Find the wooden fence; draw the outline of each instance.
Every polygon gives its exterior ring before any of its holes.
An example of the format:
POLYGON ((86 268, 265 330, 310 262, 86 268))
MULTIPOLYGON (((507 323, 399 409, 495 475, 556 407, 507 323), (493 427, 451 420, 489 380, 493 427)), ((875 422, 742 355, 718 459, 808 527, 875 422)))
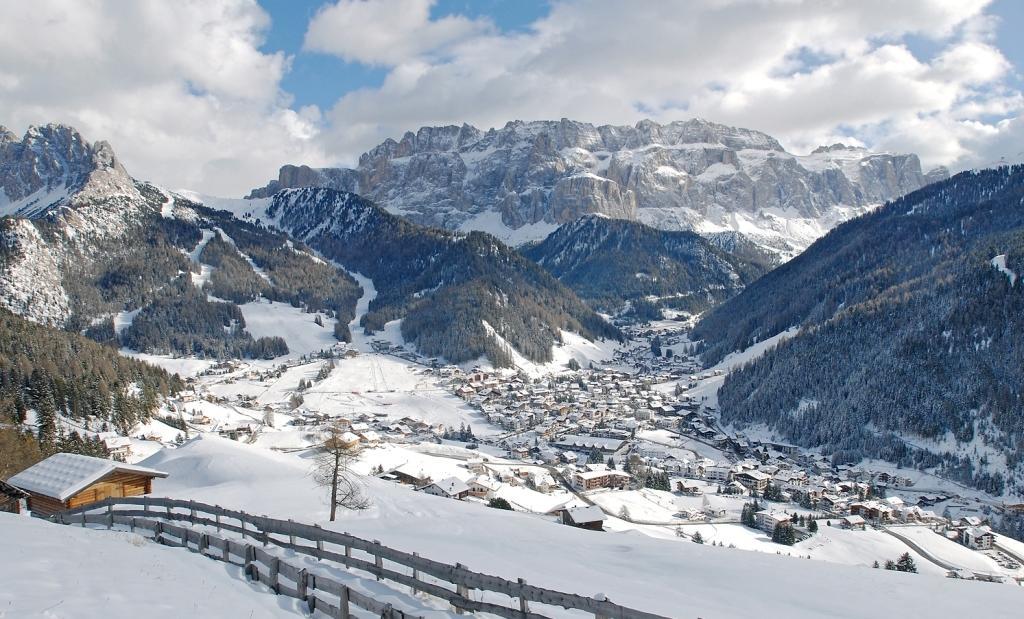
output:
POLYGON ((451 603, 457 612, 481 612, 511 619, 543 619, 547 616, 530 609, 531 603, 577 610, 592 614, 598 619, 668 619, 662 616, 618 605, 605 598, 578 595, 532 586, 522 579, 514 581, 473 571, 460 564, 450 565, 387 547, 381 543, 311 525, 261 516, 192 501, 144 497, 112 498, 57 514, 53 519, 62 524, 95 524, 110 527, 117 525, 151 532, 154 539, 163 544, 184 547, 208 557, 244 566, 248 576, 269 586, 277 593, 305 601, 312 612, 319 609, 332 617, 348 617, 350 603, 384 617, 412 617, 399 610, 370 598, 322 575, 315 576, 266 552, 264 548, 272 545, 323 560, 329 560, 436 597, 451 603), (470 591, 494 592, 510 599, 508 605, 472 599, 470 591), (170 523, 180 522, 216 528, 218 535, 170 523), (241 534, 241 541, 220 537, 223 531, 241 534), (320 596, 317 592, 331 594, 331 599, 320 596))

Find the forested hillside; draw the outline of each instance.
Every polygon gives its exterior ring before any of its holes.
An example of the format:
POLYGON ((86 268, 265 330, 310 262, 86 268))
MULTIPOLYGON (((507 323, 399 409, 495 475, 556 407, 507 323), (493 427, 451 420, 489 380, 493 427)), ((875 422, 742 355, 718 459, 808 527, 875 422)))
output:
POLYGON ((1018 275, 1024 272, 1024 166, 961 174, 898 199, 874 213, 841 225, 798 257, 769 274, 701 320, 694 335, 705 341, 704 361, 710 365, 727 353, 795 325, 802 326, 799 334, 728 377, 719 394, 723 421, 736 424, 765 423, 788 439, 804 445, 825 447, 843 462, 876 456, 906 465, 939 466, 947 475, 998 494, 1011 489, 1019 493, 1024 446, 1024 289, 1018 275))
POLYGON ((525 255, 539 264, 597 308, 606 311, 617 311, 626 302, 650 296, 658 297, 661 305, 696 313, 703 311, 734 295, 770 268, 774 257, 764 252, 756 259, 745 259, 734 256, 695 233, 683 231, 662 231, 636 222, 591 215, 562 226, 540 243, 524 250, 525 255))
POLYGON ((99 454, 103 452, 102 443, 58 430, 57 415, 80 420, 90 417, 107 422, 111 429, 126 431, 139 422, 147 421, 159 405, 159 398, 182 389, 181 379, 165 371, 120 355, 115 350, 78 335, 34 323, 0 309, 0 406, 0 480, 29 464, 24 460, 59 451, 99 454), (23 434, 17 426, 29 420, 29 411, 33 411, 37 429, 34 434, 23 434))
MULTIPOLYGON (((238 219, 228 212, 214 210, 180 196, 172 196, 152 185, 137 182, 135 197, 128 201, 102 196, 42 213, 32 219, 6 218, 0 221, 0 275, 8 274, 18 286, 29 287, 31 282, 15 280, 29 263, 45 270, 43 274, 52 280, 38 285, 51 300, 44 315, 69 331, 82 332, 98 341, 128 346, 139 351, 217 357, 273 358, 288 352, 286 341, 278 337, 253 338, 247 331, 240 306, 261 297, 337 318, 335 336, 349 342, 348 322, 354 317, 355 303, 363 291, 349 275, 315 257, 311 252, 282 233, 238 219), (93 208, 104 225, 118 224, 113 231, 100 229, 81 215, 93 208), (115 328, 115 319, 125 312, 133 316, 120 332, 115 328)), ((30 290, 24 313, 34 316, 35 293, 30 290)), ((4 293, 14 296, 18 291, 5 288, 4 293)))
POLYGON ((486 233, 475 232, 464 235, 417 225, 390 214, 356 195, 323 188, 280 191, 267 213, 278 225, 342 266, 372 279, 378 292, 361 324, 370 331, 380 330, 387 321, 402 318, 402 335, 427 355, 439 355, 454 363, 471 360, 486 354, 495 364, 508 365, 511 359, 499 340, 487 332, 485 321, 509 344, 532 361, 550 361, 552 345, 561 338, 561 330, 574 331, 590 338, 617 338, 620 334, 548 273, 486 233))

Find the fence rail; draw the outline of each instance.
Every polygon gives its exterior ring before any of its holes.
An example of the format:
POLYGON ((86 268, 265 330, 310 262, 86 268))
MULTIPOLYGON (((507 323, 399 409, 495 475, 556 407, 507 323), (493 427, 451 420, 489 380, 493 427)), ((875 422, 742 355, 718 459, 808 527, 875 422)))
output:
POLYGON ((260 581, 281 595, 287 595, 307 602, 311 612, 318 609, 333 617, 348 617, 348 605, 353 604, 383 617, 411 617, 401 611, 381 603, 324 576, 314 576, 263 550, 272 545, 321 560, 329 560, 370 574, 380 580, 388 580, 447 601, 459 612, 481 612, 511 619, 543 619, 547 616, 530 610, 530 603, 583 611, 592 614, 598 619, 668 619, 662 616, 618 605, 605 598, 582 596, 534 586, 521 579, 514 581, 473 571, 461 564, 451 565, 388 547, 373 541, 307 524, 271 518, 193 501, 144 497, 110 499, 57 514, 53 519, 63 524, 97 524, 111 527, 118 525, 151 531, 158 542, 174 546, 182 546, 211 558, 242 565, 251 579, 260 581), (509 606, 473 599, 469 593, 474 590, 497 593, 509 598, 509 606), (219 533, 226 531, 241 535, 241 542, 164 521, 212 527, 219 533), (317 590, 337 597, 337 604, 316 595, 317 590), (364 557, 352 556, 358 550, 364 557))

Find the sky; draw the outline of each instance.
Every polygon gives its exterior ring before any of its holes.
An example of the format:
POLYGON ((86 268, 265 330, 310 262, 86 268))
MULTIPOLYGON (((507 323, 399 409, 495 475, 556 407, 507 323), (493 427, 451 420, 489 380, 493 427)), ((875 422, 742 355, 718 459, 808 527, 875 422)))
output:
POLYGON ((89 140, 108 140, 133 175, 174 189, 185 188, 213 195, 239 196, 275 177, 280 165, 345 166, 382 141, 426 125, 470 123, 483 129, 503 126, 507 121, 569 118, 599 124, 633 124, 646 117, 662 123, 696 117, 769 132, 793 153, 803 154, 824 143, 844 142, 879 150, 918 153, 926 169, 941 164, 956 170, 1024 160, 1024 3, 1016 0, 664 0, 258 0, 39 0, 0 3, 0 123, 19 134, 31 125, 58 122, 76 126, 89 140))

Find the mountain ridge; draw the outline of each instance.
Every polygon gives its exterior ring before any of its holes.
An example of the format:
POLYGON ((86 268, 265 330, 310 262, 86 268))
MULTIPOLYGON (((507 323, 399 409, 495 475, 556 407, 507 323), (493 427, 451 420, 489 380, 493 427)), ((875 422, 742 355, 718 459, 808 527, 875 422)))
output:
POLYGON ((397 140, 389 139, 363 154, 354 169, 283 165, 277 179, 249 193, 250 198, 267 197, 284 188, 322 186, 357 193, 417 223, 458 230, 482 229, 507 239, 526 229, 525 240, 538 240, 551 231, 547 226, 565 224, 591 212, 639 221, 660 229, 705 232, 740 231, 789 258, 835 224, 948 174, 939 169, 925 176, 916 155, 895 155, 836 144, 802 157, 787 153, 778 141, 762 132, 723 125, 699 119, 660 124, 647 120, 632 126, 595 125, 564 119, 557 121, 511 121, 501 128, 483 131, 469 125, 422 128, 397 140), (497 225, 487 216, 493 213, 501 216, 497 225))
POLYGON ((690 231, 661 231, 637 222, 609 218, 601 215, 585 215, 576 221, 563 225, 541 242, 522 249, 522 253, 542 266, 598 308, 610 312, 618 311, 623 303, 654 299, 654 303, 696 314, 733 295, 772 267, 774 256, 766 253, 757 258, 744 259, 731 254, 704 237, 690 231))
POLYGON ((728 375, 719 393, 722 422, 740 427, 764 423, 787 440, 801 445, 822 447, 840 462, 856 462, 863 458, 881 458, 909 467, 938 468, 943 475, 996 494, 1024 494, 1024 419, 1020 414, 1024 300, 1015 274, 1024 272, 1024 166, 963 173, 898 199, 872 213, 840 225, 798 257, 771 272, 703 317, 692 334, 702 342, 704 364, 711 365, 729 353, 798 325, 799 332, 763 356, 728 375))

